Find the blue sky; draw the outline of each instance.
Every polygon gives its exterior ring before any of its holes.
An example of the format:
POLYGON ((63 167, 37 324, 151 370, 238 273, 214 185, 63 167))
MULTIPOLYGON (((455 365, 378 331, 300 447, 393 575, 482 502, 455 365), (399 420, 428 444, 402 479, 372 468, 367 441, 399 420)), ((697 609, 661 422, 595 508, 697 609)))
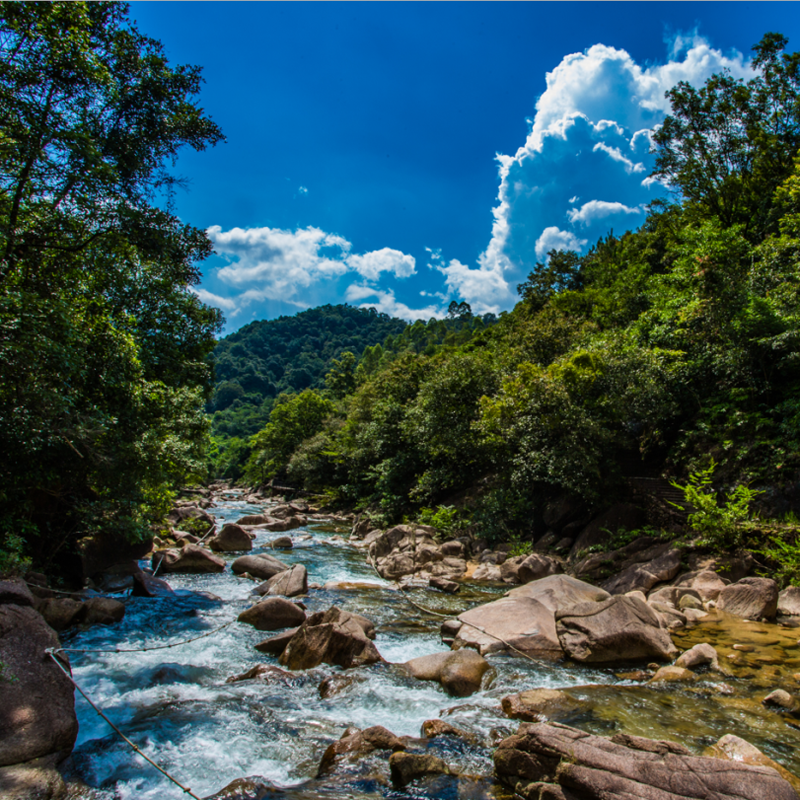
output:
POLYGON ((267 319, 324 303, 351 302, 410 319, 442 316, 451 300, 466 300, 479 313, 513 308, 517 286, 553 246, 585 250, 611 228, 618 233, 642 224, 645 205, 666 190, 648 179, 652 165, 647 132, 669 112, 663 92, 681 79, 699 85, 721 67, 748 78, 751 48, 767 30, 785 33, 791 50, 800 48, 800 5, 793 3, 216 3, 131 3, 131 14, 143 32, 162 41, 171 62, 203 65, 205 82, 199 101, 227 135, 227 142, 202 153, 186 152, 178 161, 177 172, 188 180, 188 190, 177 192, 176 207, 181 219, 208 230, 218 254, 206 261, 199 296, 225 311, 227 333, 254 319, 267 319))

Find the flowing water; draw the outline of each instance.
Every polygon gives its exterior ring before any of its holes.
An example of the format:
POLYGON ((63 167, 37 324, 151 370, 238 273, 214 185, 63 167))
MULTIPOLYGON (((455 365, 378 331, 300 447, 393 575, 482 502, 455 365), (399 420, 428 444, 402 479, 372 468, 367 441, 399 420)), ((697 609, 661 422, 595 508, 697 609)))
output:
MULTIPOLYGON (((236 622, 209 636, 168 649, 126 653, 112 651, 179 643, 228 623, 252 603, 253 584, 227 570, 220 574, 167 576, 177 595, 167 598, 129 598, 124 621, 110 627, 98 626, 64 637, 64 647, 108 652, 70 653, 74 678, 114 722, 153 759, 201 798, 213 794, 238 777, 259 776, 281 790, 275 796, 294 798, 331 797, 370 798, 433 797, 476 798, 505 796, 490 780, 492 744, 515 731, 518 723, 503 716, 499 699, 508 694, 535 687, 562 688, 591 704, 567 722, 595 733, 625 732, 680 741, 698 753, 728 732, 745 737, 794 772, 800 772, 797 731, 792 720, 767 710, 754 697, 791 680, 774 665, 797 657, 797 630, 776 639, 777 626, 752 626, 744 631, 699 626, 685 635, 684 647, 720 636, 723 648, 750 635, 779 650, 770 664, 750 662, 738 651, 727 676, 708 673, 692 686, 648 687, 619 678, 613 670, 537 663, 501 655, 490 656, 496 677, 481 691, 463 700, 449 697, 436 683, 416 681, 394 664, 446 649, 439 638, 440 619, 425 616, 369 567, 364 554, 341 539, 347 532, 325 523, 314 523, 292 533, 296 548, 276 554, 287 563, 304 563, 313 583, 345 582, 362 584, 354 589, 312 589, 303 601, 310 612, 335 606, 367 616, 377 627, 376 646, 388 663, 346 671, 325 665, 305 672, 231 683, 225 680, 261 663, 277 665, 277 660, 253 649, 268 635, 236 622), (464 774, 487 778, 424 782, 409 793, 393 790, 387 779, 386 752, 362 769, 314 781, 325 748, 350 726, 382 725, 398 735, 419 736, 422 722, 439 717, 476 736, 475 744, 438 740, 425 744, 464 774), (337 691, 323 700, 319 683, 333 675, 337 691), (752 680, 766 668, 761 684, 752 680)), ((186 795, 133 752, 78 694, 75 701, 81 729, 70 766, 72 776, 98 791, 83 795, 124 800, 172 800, 186 795)), ((417 602, 450 615, 495 598, 503 589, 466 585, 453 597, 419 588, 411 594, 417 602)), ((263 509, 230 500, 211 510, 220 523, 263 509)), ((263 552, 276 534, 259 531, 252 552, 263 552)))

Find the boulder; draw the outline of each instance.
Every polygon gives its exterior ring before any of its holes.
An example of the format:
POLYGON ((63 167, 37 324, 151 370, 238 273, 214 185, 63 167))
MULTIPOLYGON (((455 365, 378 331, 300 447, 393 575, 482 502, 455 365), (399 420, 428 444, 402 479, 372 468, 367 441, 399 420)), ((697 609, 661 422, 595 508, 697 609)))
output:
POLYGON ((283 652, 287 645, 299 628, 294 627, 282 632, 271 637, 254 646, 260 652, 265 653, 279 657, 283 652))
POLYGON ((0 581, 0 605, 12 605, 34 607, 35 603, 34 597, 27 585, 21 578, 8 578, 0 581))
POLYGON ((78 622, 83 609, 83 602, 74 599, 63 597, 45 599, 37 603, 37 610, 52 629, 59 632, 65 630, 78 622))
POLYGON ((212 551, 223 552, 248 551, 252 549, 252 540, 250 536, 242 527, 237 524, 227 524, 214 536, 208 540, 208 545, 212 551))
POLYGON ((85 625, 102 624, 107 625, 117 623, 123 619, 125 612, 125 604, 111 598, 103 597, 91 597, 82 603, 82 608, 78 616, 78 622, 85 625))
MULTIPOLYGON (((166 517, 167 521, 174 527, 196 535, 205 535, 216 524, 214 518, 204 510, 194 505, 173 508, 166 517)), ((115 561, 121 560, 118 556, 115 561)))
POLYGON ((293 597, 308 594, 308 579, 306 567, 301 564, 295 564, 291 568, 277 574, 255 588, 254 593, 262 595, 293 597))
POLYGON ((132 544, 124 535, 104 533, 84 537, 78 541, 77 547, 81 565, 82 576, 86 578, 94 576, 105 571, 110 567, 122 561, 132 560, 137 561, 147 556, 151 550, 153 544, 152 537, 132 544))
POLYGON ((452 645, 457 635, 463 624, 459 619, 447 619, 440 625, 440 637, 443 644, 452 645))
POLYGON ((279 537, 275 539, 268 543, 268 546, 273 549, 282 549, 289 550, 293 549, 293 542, 291 537, 286 536, 284 537, 279 537))
POLYGON ((359 517, 352 529, 350 539, 361 540, 365 539, 368 534, 376 530, 376 526, 374 525, 369 517, 359 517))
POLYGON ((729 583, 712 570, 705 569, 688 573, 680 577, 675 584, 676 587, 694 590, 699 598, 704 602, 711 600, 716 601, 723 588, 729 583))
POLYGON ((268 554, 261 553, 256 555, 242 556, 238 558, 232 563, 231 568, 234 574, 240 575, 246 572, 253 576, 262 580, 266 580, 281 572, 290 569, 289 565, 268 554))
POLYGON ((575 698, 561 690, 540 688, 525 691, 504 697, 501 702, 502 710, 509 718, 527 721, 534 721, 539 722, 549 720, 561 721, 588 711, 592 708, 592 703, 575 698))
POLYGON ((295 529, 307 524, 308 520, 304 515, 297 514, 283 519, 273 519, 261 526, 271 532, 282 532, 295 529))
POLYGON ((792 774, 782 766, 767 756, 752 744, 741 738, 732 734, 726 734, 718 742, 707 749, 702 755, 720 758, 745 764, 768 767, 773 769, 791 785, 800 796, 800 778, 792 774))
POLYGON ((500 567, 501 578, 504 582, 524 584, 537 579, 562 572, 561 565, 554 559, 538 553, 523 555, 506 559, 500 567))
POLYGON ((717 600, 717 609, 738 617, 755 620, 763 618, 771 619, 776 616, 778 604, 778 589, 775 581, 767 578, 745 577, 736 583, 725 587, 720 593, 717 600))
POLYGON ((448 694, 458 697, 466 697, 479 690, 484 675, 490 668, 489 663, 479 654, 471 650, 447 651, 413 659, 403 665, 413 677, 422 680, 430 680, 439 682, 448 694))
POLYGON ((414 574, 417 569, 415 562, 411 554, 404 552, 396 552, 376 562, 376 567, 379 574, 384 578, 388 580, 395 580, 406 575, 414 574))
POLYGON ((555 616, 556 610, 576 603, 602 601, 610 596, 603 590, 566 575, 552 575, 510 590, 505 597, 462 613, 458 618, 462 623, 453 647, 473 647, 483 654, 507 649, 507 643, 515 649, 539 658, 557 659, 563 657, 563 651, 556 631, 555 616))
POLYGON ((432 564, 430 569, 431 573, 434 577, 443 577, 449 580, 455 580, 459 579, 463 576, 467 569, 466 560, 450 556, 445 556, 442 560, 432 564))
POLYGON ((436 738, 442 736, 452 736, 469 741, 475 739, 472 735, 458 728, 443 720, 437 718, 424 721, 421 727, 421 736, 424 738, 436 738))
POLYGON ((441 759, 429 754, 420 754, 401 752, 394 752, 389 760, 391 782, 398 787, 404 787, 416 779, 424 776, 441 774, 448 775, 450 771, 445 762, 441 759))
POLYGON ((239 614, 237 621, 251 625, 260 631, 272 631, 290 627, 295 627, 303 623, 306 618, 306 614, 298 605, 280 597, 270 597, 257 603, 239 614))
POLYGON ((256 514, 254 515, 246 515, 237 520, 235 524, 239 526, 259 526, 272 521, 272 518, 263 514, 256 514))
MULTIPOLYGON (((55 632, 33 608, 8 604, 0 606, 0 662, 3 666, 0 688, 0 766, 16 764, 56 753, 59 759, 66 757, 71 751, 78 733, 78 721, 75 713, 73 685, 45 652, 46 648, 59 648, 59 639, 55 632)), ((69 662, 63 654, 59 657, 69 672, 69 662)))
POLYGON ((637 598, 627 597, 618 595, 601 602, 581 603, 561 609, 555 613, 558 637, 565 653, 575 660, 587 663, 609 663, 632 660, 670 660, 677 652, 661 620, 654 610, 637 598))
POLYGON ((464 543, 456 539, 446 541, 438 548, 443 556, 450 556, 463 559, 467 555, 464 543))
POLYGON ((559 724, 532 724, 522 723, 517 734, 501 741, 494 754, 495 771, 499 780, 527 800, 542 798, 580 798, 584 800, 635 800, 798 800, 798 796, 789 783, 770 767, 692 755, 680 744, 621 734, 608 738, 593 735, 559 724))
POLYGON ((225 568, 225 562, 223 558, 214 554, 210 551, 195 544, 187 544, 181 549, 171 549, 156 551, 152 558, 152 567, 154 571, 167 574, 172 573, 180 573, 197 574, 222 572, 225 568))
POLYGON ((317 612, 311 615, 290 640, 280 657, 280 664, 294 670, 309 669, 325 663, 346 668, 374 663, 383 660, 374 644, 368 637, 357 615, 348 614, 334 606, 325 612, 317 612))
POLYGON ((67 795, 67 787, 56 766, 59 759, 57 755, 51 755, 31 760, 24 763, 0 767, 0 799, 5 800, 64 800, 67 795))
POLYGON ((623 569, 620 573, 601 584, 604 589, 614 596, 637 590, 647 592, 656 584, 671 580, 679 573, 681 561, 681 551, 667 544, 655 547, 653 551, 653 557, 642 563, 634 563, 623 569))
POLYGON ((796 586, 789 586, 779 593, 777 610, 779 614, 795 616, 800 615, 800 587, 796 586))
POLYGON ((648 602, 649 607, 653 609, 662 621, 665 627, 669 630, 681 629, 687 625, 687 619, 684 613, 680 612, 672 606, 656 602, 648 602))
POLYGON ((454 581, 442 577, 434 576, 429 579, 429 585, 430 587, 450 594, 458 592, 460 588, 460 584, 454 581))
POLYGON ((475 581, 498 582, 502 580, 501 567, 495 564, 486 562, 479 565, 475 570, 471 577, 471 580, 475 581))
POLYGON ((232 676, 226 679, 225 683, 229 684, 252 680, 258 680, 283 683, 288 685, 294 678, 292 674, 273 665, 263 664, 258 664, 243 673, 232 676))
POLYGON ((133 587, 132 592, 133 596, 156 597, 170 596, 174 594, 173 590, 166 581, 143 572, 140 572, 133 575, 133 587))
POLYGON ((694 646, 679 656, 675 663, 676 666, 688 669, 693 669, 699 666, 706 665, 710 665, 711 669, 715 670, 719 670, 718 656, 717 652, 711 644, 707 643, 701 643, 694 646))
POLYGON ((782 689, 777 689, 772 692, 762 699, 762 704, 770 708, 780 709, 793 715, 800 713, 800 701, 788 692, 782 689))

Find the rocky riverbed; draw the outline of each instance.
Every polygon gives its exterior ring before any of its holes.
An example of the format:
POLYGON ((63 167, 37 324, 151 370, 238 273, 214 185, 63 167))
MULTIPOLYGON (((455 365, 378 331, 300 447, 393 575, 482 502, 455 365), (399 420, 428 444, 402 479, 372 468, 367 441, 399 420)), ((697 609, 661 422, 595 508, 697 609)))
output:
MULTIPOLYGON (((684 578, 673 568, 670 550, 655 542, 648 562, 623 554, 618 560, 623 579, 607 589, 562 574, 557 560, 473 553, 464 541, 439 545, 424 530, 379 532, 234 492, 214 498, 210 539, 198 541, 211 527, 199 512, 175 513, 174 530, 191 518, 200 521, 172 539, 161 541, 141 568, 157 567, 170 586, 136 576, 118 578, 125 615, 91 618, 83 597, 59 605, 34 588, 31 600, 0 595, 6 622, 0 647, 23 625, 13 615, 58 621, 76 682, 145 753, 202 798, 434 797, 479 798, 599 797, 610 790, 648 797, 642 774, 703 775, 707 790, 726 798, 735 786, 752 786, 741 797, 797 797, 785 779, 799 773, 800 616, 746 619, 743 603, 771 602, 764 585, 743 582, 727 612, 718 608, 726 580, 716 585, 706 569, 684 578), (496 581, 474 580, 480 568, 496 581), (768 759, 788 771, 779 777, 768 759), (637 580, 650 583, 645 592, 635 588, 637 580), (401 592, 394 579, 408 582, 401 592)), ((0 798, 147 799, 184 797, 184 793, 144 761, 78 695, 76 744, 61 768, 66 784, 51 768, 76 735, 67 723, 58 742, 39 741, 37 772, 20 777, 19 767, 0 767, 0 798)), ((19 660, 0 689, 4 729, 20 724, 19 698, 31 690, 19 660)), ((0 753, 6 766, 31 758, 34 750, 12 752, 7 732, 0 753)), ((54 645, 55 635, 42 619, 34 649, 54 645)), ((683 781, 662 796, 705 797, 683 781)), ((50 702, 65 692, 57 675, 38 665, 55 683, 50 702)))

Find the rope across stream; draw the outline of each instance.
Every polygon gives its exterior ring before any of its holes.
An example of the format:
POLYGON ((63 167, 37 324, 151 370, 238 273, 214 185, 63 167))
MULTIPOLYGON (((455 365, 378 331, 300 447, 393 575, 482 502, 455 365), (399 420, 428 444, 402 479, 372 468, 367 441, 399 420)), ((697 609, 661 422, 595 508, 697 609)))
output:
MULTIPOLYGON (((44 651, 91 707, 111 728, 124 741, 140 756, 180 789, 186 795, 194 800, 202 799, 147 755, 110 719, 77 682, 59 657, 60 653, 126 653, 126 654, 170 649, 182 646, 214 635, 227 628, 238 620, 235 618, 215 628, 197 636, 174 643, 133 648, 48 648, 44 651)), ((503 638, 478 625, 460 620, 463 625, 467 625, 483 634, 500 642, 510 650, 536 664, 542 663, 520 650, 503 638)), ((412 599, 406 589, 397 581, 392 582, 409 604, 423 613, 438 618, 451 619, 452 615, 439 612, 421 605, 412 599)), ((367 552, 368 562, 377 575, 383 579, 379 572, 371 554, 367 552)), ((79 593, 51 590, 66 595, 75 595, 79 593)), ((214 529, 213 527, 200 541, 202 542, 214 529)), ((164 561, 163 557, 158 564, 155 573, 164 561)), ((33 588, 42 589, 43 587, 30 584, 33 588)))

